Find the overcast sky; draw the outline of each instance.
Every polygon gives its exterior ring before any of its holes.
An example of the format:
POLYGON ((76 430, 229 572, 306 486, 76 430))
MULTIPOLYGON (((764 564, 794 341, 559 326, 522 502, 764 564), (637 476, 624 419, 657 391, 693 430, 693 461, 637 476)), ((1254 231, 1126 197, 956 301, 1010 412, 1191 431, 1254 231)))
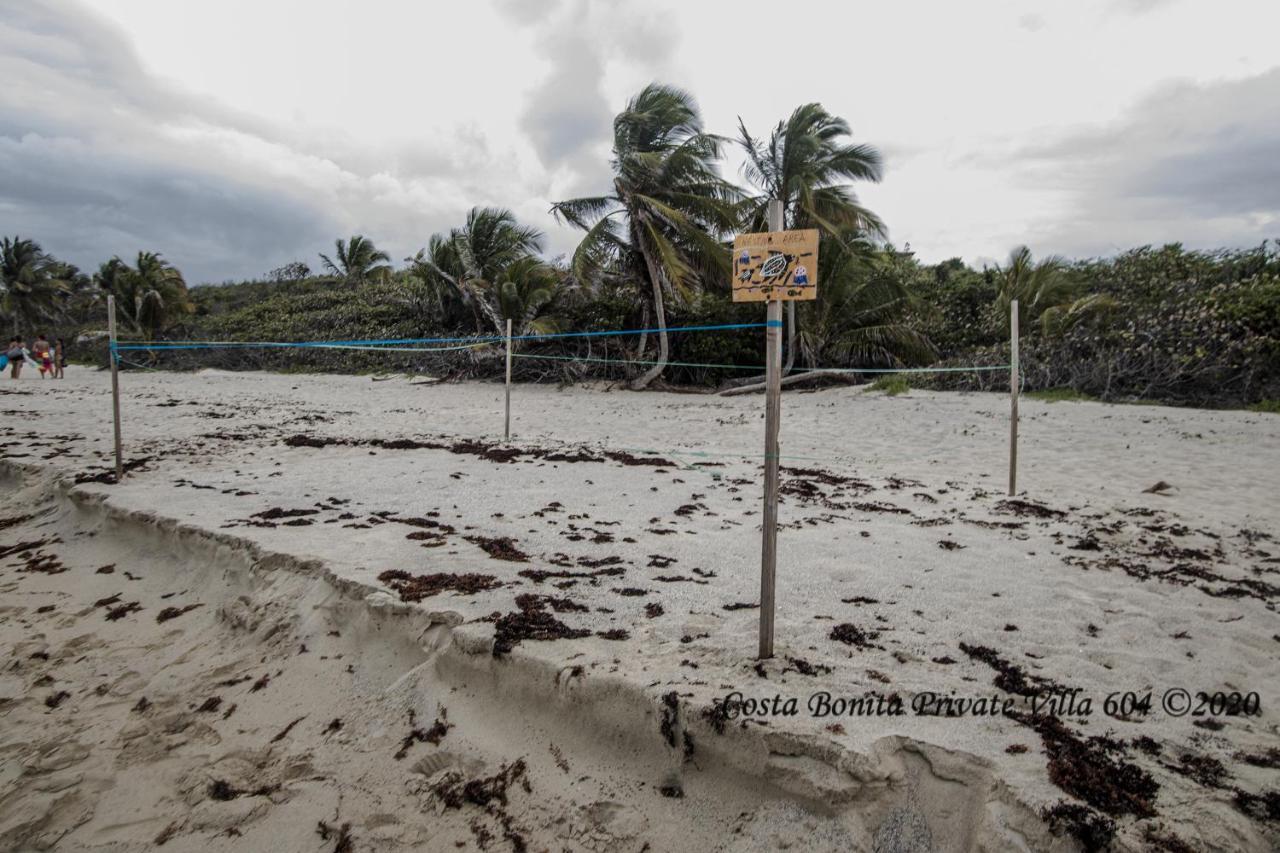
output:
MULTIPOLYGON (((888 223, 892 240, 931 262, 955 256, 980 265, 1025 242, 1037 253, 1103 255, 1144 243, 1183 242, 1191 246, 1248 245, 1280 236, 1280 3, 1275 0, 980 0, 896 3, 507 0, 425 3, 396 0, 100 0, 96 2, 0 0, 0 233, 36 238, 48 251, 90 269, 112 255, 160 250, 194 283, 253 277, 297 258, 314 266, 336 237, 365 233, 399 262, 478 205, 500 205, 547 232, 550 253, 571 252, 578 236, 549 217, 552 200, 607 190, 611 118, 640 87, 657 79, 695 94, 709 130, 733 135, 739 115, 759 135, 801 103, 815 100, 850 122, 857 141, 880 146, 888 162, 883 184, 858 188, 862 199, 888 223)), ((738 180, 739 157, 724 162, 725 175, 738 180)))

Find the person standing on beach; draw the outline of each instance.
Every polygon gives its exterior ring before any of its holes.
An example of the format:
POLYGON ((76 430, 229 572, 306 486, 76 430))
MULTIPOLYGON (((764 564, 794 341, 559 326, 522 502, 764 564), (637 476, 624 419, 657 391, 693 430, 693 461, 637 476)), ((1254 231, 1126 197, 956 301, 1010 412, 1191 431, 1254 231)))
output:
POLYGON ((24 359, 24 348, 21 339, 15 336, 11 338, 6 353, 11 370, 11 378, 16 380, 20 378, 20 374, 24 359))
POLYGON ((38 333, 32 345, 32 355, 42 378, 51 378, 53 371, 53 359, 50 345, 44 333, 38 333))
POLYGON ((64 340, 60 337, 55 340, 54 351, 54 378, 63 380, 66 357, 64 340))

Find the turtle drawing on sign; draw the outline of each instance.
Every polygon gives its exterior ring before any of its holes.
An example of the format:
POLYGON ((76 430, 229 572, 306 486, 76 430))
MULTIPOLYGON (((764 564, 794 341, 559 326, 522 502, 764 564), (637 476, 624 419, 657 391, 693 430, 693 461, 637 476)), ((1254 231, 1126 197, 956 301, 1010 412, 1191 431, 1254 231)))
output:
POLYGON ((738 257, 737 264, 739 269, 738 274, 739 281, 749 281, 752 276, 753 272, 751 268, 751 257, 748 250, 743 249, 738 257))
POLYGON ((771 250, 770 255, 761 266, 760 271, 760 275, 761 279, 766 281, 780 277, 785 273, 792 259, 791 256, 771 250))

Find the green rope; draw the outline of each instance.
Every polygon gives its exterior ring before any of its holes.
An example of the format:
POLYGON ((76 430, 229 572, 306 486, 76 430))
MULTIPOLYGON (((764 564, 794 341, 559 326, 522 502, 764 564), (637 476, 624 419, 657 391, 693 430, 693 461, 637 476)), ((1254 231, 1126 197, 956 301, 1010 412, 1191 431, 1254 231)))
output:
MULTIPOLYGON (((562 356, 519 353, 512 353, 512 357, 544 360, 575 361, 609 364, 665 365, 672 367, 749 370, 762 373, 767 368, 759 365, 749 365, 721 364, 622 359, 610 359, 594 357, 562 356)), ((1011 365, 991 366, 916 368, 796 368, 795 372, 866 373, 930 373, 1009 370, 1011 365)))
POLYGON ((512 352, 512 357, 517 358, 524 358, 544 360, 577 361, 611 364, 622 364, 653 365, 662 364, 673 367, 685 367, 719 369, 732 369, 762 371, 763 367, 752 365, 711 364, 667 361, 667 362, 625 359, 609 359, 590 357, 543 355, 512 352))

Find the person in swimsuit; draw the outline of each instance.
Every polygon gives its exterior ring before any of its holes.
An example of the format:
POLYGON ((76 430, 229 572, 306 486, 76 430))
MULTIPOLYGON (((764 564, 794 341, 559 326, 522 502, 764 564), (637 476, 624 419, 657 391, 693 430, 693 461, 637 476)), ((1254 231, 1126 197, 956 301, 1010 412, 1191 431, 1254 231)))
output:
POLYGON ((24 360, 24 349, 21 339, 15 336, 11 338, 6 353, 11 370, 11 379, 19 379, 21 370, 24 360))
POLYGON ((41 332, 36 338, 32 346, 32 355, 42 378, 51 378, 53 371, 53 356, 51 347, 45 335, 41 332))
POLYGON ((64 378, 64 371, 66 360, 65 344, 63 339, 59 337, 55 340, 54 351, 54 378, 60 379, 64 378))

